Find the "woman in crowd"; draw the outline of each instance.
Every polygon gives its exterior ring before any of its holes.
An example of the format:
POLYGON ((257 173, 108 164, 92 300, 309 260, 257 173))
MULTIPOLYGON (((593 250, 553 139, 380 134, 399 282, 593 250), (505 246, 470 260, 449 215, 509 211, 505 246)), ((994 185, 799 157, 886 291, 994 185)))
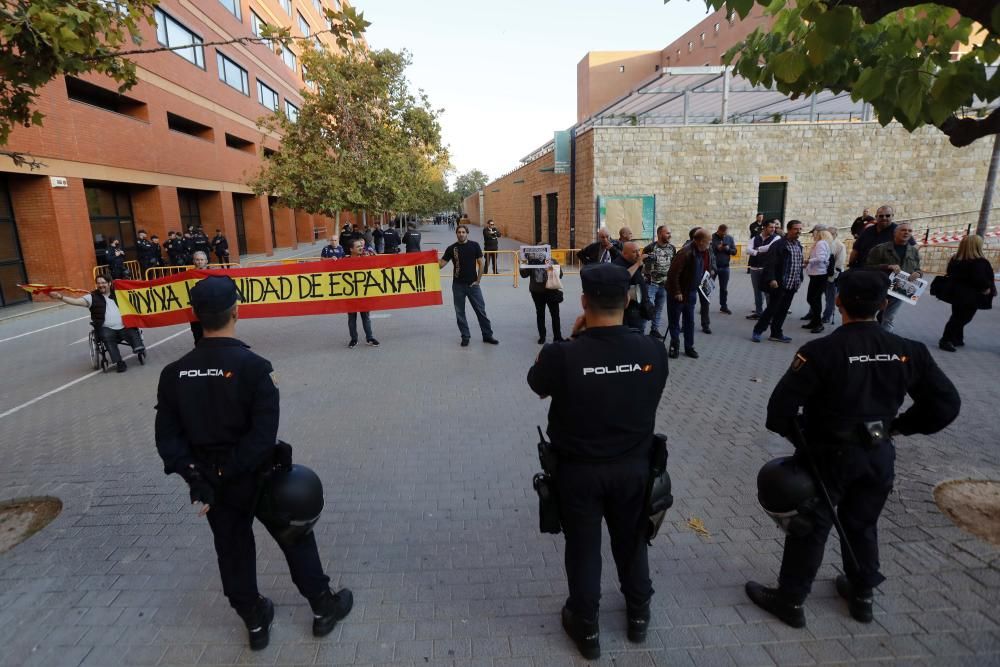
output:
POLYGON ((830 263, 833 259, 832 254, 832 237, 825 225, 816 225, 812 231, 814 241, 805 270, 809 278, 807 293, 807 301, 810 307, 806 323, 803 328, 810 329, 812 333, 819 333, 823 331, 824 327, 821 321, 822 311, 822 300, 828 283, 830 263))
POLYGON ((545 308, 548 308, 552 321, 553 341, 562 341, 559 311, 559 304, 563 299, 563 293, 561 289, 553 289, 548 287, 550 271, 553 275, 557 272, 560 280, 563 276, 563 271, 559 263, 547 261, 546 268, 519 269, 520 277, 529 279, 529 292, 535 305, 537 326, 539 336, 538 343, 543 344, 546 340, 545 308))
POLYGON ((940 349, 951 352, 964 345, 964 328, 973 318, 978 309, 990 309, 997 292, 994 282, 994 269, 984 256, 983 249, 983 238, 977 235, 971 235, 965 237, 960 243, 956 254, 949 262, 946 273, 951 283, 951 298, 952 314, 945 326, 939 345, 940 349))

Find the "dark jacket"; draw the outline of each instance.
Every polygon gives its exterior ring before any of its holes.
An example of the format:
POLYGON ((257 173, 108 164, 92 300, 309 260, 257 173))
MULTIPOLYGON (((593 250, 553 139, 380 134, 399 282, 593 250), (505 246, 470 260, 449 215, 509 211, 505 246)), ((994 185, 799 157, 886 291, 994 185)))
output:
POLYGON ((946 273, 950 277, 952 284, 952 304, 958 306, 974 306, 980 309, 992 309, 992 300, 996 293, 994 281, 994 269, 986 258, 979 258, 968 260, 959 260, 953 257, 949 262, 946 273), (983 293, 989 289, 989 294, 983 293))
MULTIPOLYGON (((585 265, 588 264, 598 263, 604 251, 599 242, 595 242, 586 246, 576 254, 581 263, 585 265)), ((608 250, 612 261, 621 253, 613 244, 608 250)))
POLYGON ((875 246, 871 249, 866 257, 865 264, 866 268, 873 268, 888 272, 888 267, 892 265, 899 265, 902 271, 908 273, 920 270, 920 257, 916 246, 907 244, 904 259, 900 261, 893 241, 875 246))
MULTIPOLYGON (((678 294, 682 294, 686 303, 690 297, 691 293, 697 289, 698 285, 696 281, 694 254, 697 250, 691 243, 681 249, 675 256, 668 272, 666 286, 668 298, 673 298, 678 294)), ((703 252, 703 271, 711 271, 712 267, 710 259, 713 252, 709 249, 703 252)))
MULTIPOLYGON (((771 281, 777 281, 780 287, 784 284, 786 266, 786 260, 790 254, 787 237, 783 237, 772 244, 765 256, 761 279, 766 286, 771 281)), ((800 284, 802 277, 802 268, 800 265, 799 270, 800 284)), ((802 262, 805 263, 805 255, 802 262)))
POLYGON ((730 264, 730 258, 736 255, 738 251, 734 240, 732 236, 728 234, 720 237, 716 232, 711 236, 711 249, 715 257, 716 264, 718 268, 728 268, 730 264), (727 245, 729 249, 723 250, 719 249, 721 245, 727 245))

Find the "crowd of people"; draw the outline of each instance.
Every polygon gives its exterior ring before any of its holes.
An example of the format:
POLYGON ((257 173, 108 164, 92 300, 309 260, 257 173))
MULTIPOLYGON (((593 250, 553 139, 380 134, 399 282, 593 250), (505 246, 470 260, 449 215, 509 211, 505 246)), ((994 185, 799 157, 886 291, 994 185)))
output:
POLYGON ((229 244, 221 229, 215 229, 215 237, 209 238, 202 227, 190 225, 185 232, 168 231, 166 242, 161 245, 160 238, 157 234, 148 235, 145 229, 138 230, 135 249, 141 275, 131 275, 126 265, 126 252, 118 238, 109 238, 103 260, 112 279, 144 279, 147 269, 154 267, 171 266, 192 266, 195 253, 202 252, 207 257, 214 253, 218 264, 230 264, 229 244))

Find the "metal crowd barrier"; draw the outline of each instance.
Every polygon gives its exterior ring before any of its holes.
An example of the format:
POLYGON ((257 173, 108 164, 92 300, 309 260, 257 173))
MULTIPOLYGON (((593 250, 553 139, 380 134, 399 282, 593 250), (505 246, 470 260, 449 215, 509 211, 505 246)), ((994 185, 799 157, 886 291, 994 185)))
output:
POLYGON ((256 260, 251 260, 245 263, 246 266, 275 265, 288 265, 309 262, 321 261, 323 257, 299 257, 295 258, 285 258, 281 259, 275 258, 271 258, 256 260))
MULTIPOLYGON (((145 277, 146 280, 151 280, 195 269, 195 265, 171 265, 169 266, 163 266, 151 267, 146 270, 145 277)), ((230 263, 222 263, 208 264, 207 268, 212 269, 235 268, 239 268, 241 264, 232 262, 230 263)))
MULTIPOLYGON (((513 287, 518 287, 519 281, 519 264, 517 251, 502 250, 500 251, 484 251, 484 271, 483 278, 509 277, 513 277, 513 287), (491 261, 489 268, 490 272, 486 274, 485 258, 489 256, 496 256, 496 273, 493 272, 493 266, 491 261)), ((446 267, 452 267, 451 272, 442 271, 441 277, 453 277, 453 264, 449 263, 446 267)))
MULTIPOLYGON (((141 268, 137 260, 128 260, 123 263, 125 268, 134 279, 140 279, 137 277, 141 276, 141 268)), ((109 265, 98 265, 94 267, 92 272, 94 280, 100 275, 102 275, 109 280, 111 279, 110 269, 109 265)))
POLYGON ((574 248, 568 249, 551 249, 552 260, 560 265, 564 274, 572 274, 579 273, 581 265, 576 255, 580 249, 574 248))

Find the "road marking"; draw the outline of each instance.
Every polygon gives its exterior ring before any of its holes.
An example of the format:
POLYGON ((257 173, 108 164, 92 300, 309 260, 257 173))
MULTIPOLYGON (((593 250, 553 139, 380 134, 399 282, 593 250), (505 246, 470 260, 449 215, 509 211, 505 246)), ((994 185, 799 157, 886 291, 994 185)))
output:
POLYGON ((0 343, 2 343, 17 339, 67 324, 84 320, 90 320, 90 315, 59 323, 48 326, 35 330, 9 337, 4 339, 0 339, 0 343))
POLYGON ((67 345, 70 346, 78 344, 89 340, 89 336, 88 336, 72 342, 67 345))
MULTIPOLYGON (((60 386, 36 397, 20 405, 10 409, 0 414, 0 420, 53 395, 95 376, 105 372, 101 370, 96 370, 60 386)), ((189 333, 186 328, 150 345, 146 346, 147 351, 182 334, 189 333)), ((135 357, 134 353, 123 357, 123 361, 135 357)))

